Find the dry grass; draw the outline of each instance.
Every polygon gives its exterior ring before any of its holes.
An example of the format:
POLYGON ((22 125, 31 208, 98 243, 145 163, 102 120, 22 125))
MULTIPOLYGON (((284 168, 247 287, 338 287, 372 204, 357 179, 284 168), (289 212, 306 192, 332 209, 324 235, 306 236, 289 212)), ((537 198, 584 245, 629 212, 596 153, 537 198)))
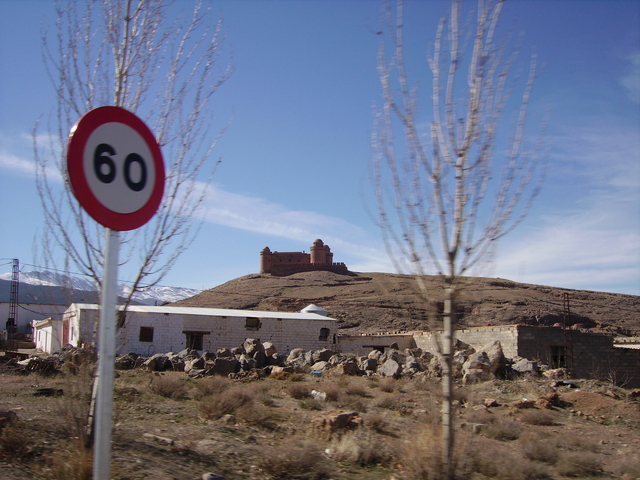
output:
POLYGON ((42 477, 53 480, 92 480, 93 460, 92 450, 86 448, 78 441, 72 441, 56 449, 55 454, 51 455, 41 473, 42 477))
POLYGON ((556 464, 558 460, 560 452, 555 442, 550 441, 549 438, 539 436, 539 435, 530 434, 519 438, 519 446, 524 457, 530 460, 541 462, 552 465, 556 464))
MULTIPOLYGON (((241 382, 219 376, 191 379, 175 374, 152 376, 147 372, 129 371, 116 378, 113 480, 153 478, 198 478, 206 471, 213 471, 231 480, 248 478, 273 479, 295 479, 388 480, 392 474, 396 480, 442 479, 438 392, 440 385, 431 379, 371 379, 364 377, 303 376, 302 382, 267 378, 241 382), (312 431, 314 416, 332 412, 358 411, 361 415, 363 427, 325 438, 312 431), (143 432, 175 440, 174 445, 140 439, 143 432), (172 396, 179 387, 187 388, 192 400, 175 400, 172 396), (312 389, 325 394, 321 402, 311 396, 312 389), (157 382, 155 394, 146 386, 157 382)), ((542 410, 532 409, 509 414, 508 406, 521 389, 532 390, 528 385, 498 383, 474 386, 467 392, 457 391, 467 404, 455 409, 456 422, 467 422, 467 429, 455 428, 455 479, 476 480, 533 480, 594 477, 632 479, 640 477, 640 456, 610 454, 617 449, 632 451, 640 435, 622 423, 605 427, 571 414, 567 409, 542 410), (479 406, 485 398, 499 397, 496 386, 502 391, 512 388, 510 399, 498 398, 504 407, 492 407, 489 411, 479 406), (596 442, 603 437, 590 431, 591 427, 611 436, 601 446, 596 442), (548 428, 553 422, 573 428, 548 428), (484 424, 480 429, 469 428, 473 423, 484 424)), ((49 377, 3 378, 0 410, 17 409, 19 420, 0 432, 0 455, 29 473, 7 477, 16 480, 39 478, 81 480, 90 478, 91 455, 81 446, 92 382, 89 370, 85 376, 78 373, 49 377), (32 389, 43 387, 64 388, 64 396, 52 398, 30 396, 32 389)), ((6 478, 4 470, 0 461, 0 477, 6 478)))
POLYGON ((233 383, 227 378, 219 376, 208 376, 199 380, 195 383, 194 400, 201 400, 204 398, 220 394, 229 388, 233 383))
POLYGON ((177 400, 183 400, 189 397, 189 389, 185 380, 184 375, 179 376, 170 374, 151 375, 148 387, 149 391, 156 395, 177 400))
POLYGON ((37 441, 38 433, 33 426, 19 420, 14 420, 3 428, 0 432, 0 459, 7 461, 24 460, 34 456, 37 452, 37 441))
POLYGON ((311 389, 305 384, 296 384, 298 383, 287 386, 287 392, 290 397, 298 400, 302 399, 311 398, 311 389))
POLYGON ((331 458, 341 463, 347 463, 363 467, 377 465, 389 466, 397 456, 397 447, 386 439, 382 438, 374 429, 362 428, 354 432, 351 432, 341 436, 339 440, 334 441, 329 450, 331 458))
POLYGON ((525 411, 520 415, 519 420, 523 423, 528 425, 547 426, 552 426, 556 424, 553 416, 549 411, 533 409, 525 411))
POLYGON ((484 435, 490 438, 501 441, 511 441, 516 440, 519 438, 522 431, 522 425, 516 421, 511 420, 503 417, 494 417, 493 421, 486 426, 482 431, 484 435))
POLYGON ((589 453, 585 452, 565 452, 559 459, 556 465, 557 470, 559 474, 566 477, 577 478, 593 477, 600 476, 603 472, 603 465, 600 459, 589 453))
POLYGON ((253 392, 249 385, 235 385, 223 391, 218 395, 206 397, 201 400, 198 405, 200 415, 206 419, 218 419, 226 415, 234 415, 238 413, 242 407, 246 407, 250 409, 254 404, 253 392))
POLYGON ((335 477, 336 468, 332 461, 328 458, 317 443, 309 440, 292 439, 285 442, 282 447, 266 449, 258 465, 259 469, 268 475, 271 480, 299 479, 304 480, 321 480, 335 477))

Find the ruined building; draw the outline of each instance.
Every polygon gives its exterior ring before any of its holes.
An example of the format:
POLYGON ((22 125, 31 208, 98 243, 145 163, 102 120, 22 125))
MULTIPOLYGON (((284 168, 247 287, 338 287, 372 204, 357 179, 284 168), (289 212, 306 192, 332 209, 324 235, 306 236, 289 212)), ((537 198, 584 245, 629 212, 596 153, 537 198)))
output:
POLYGON ((315 271, 329 271, 340 274, 348 274, 349 272, 345 263, 333 263, 333 254, 330 250, 329 246, 324 244, 322 240, 316 239, 310 249, 310 253, 300 252, 273 252, 266 246, 260 253, 260 273, 266 273, 278 276, 284 276, 300 272, 315 271))

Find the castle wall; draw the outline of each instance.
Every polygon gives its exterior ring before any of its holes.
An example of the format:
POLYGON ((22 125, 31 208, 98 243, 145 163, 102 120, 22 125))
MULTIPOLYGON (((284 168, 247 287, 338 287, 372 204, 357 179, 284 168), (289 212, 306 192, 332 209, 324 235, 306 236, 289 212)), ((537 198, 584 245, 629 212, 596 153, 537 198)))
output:
POLYGON ((265 274, 270 274, 276 276, 285 276, 300 272, 315 271, 329 271, 340 274, 349 274, 347 266, 343 263, 337 263, 333 262, 333 254, 330 250, 329 246, 324 244, 321 240, 317 239, 311 247, 310 253, 300 252, 273 252, 266 246, 260 253, 260 273, 265 274))

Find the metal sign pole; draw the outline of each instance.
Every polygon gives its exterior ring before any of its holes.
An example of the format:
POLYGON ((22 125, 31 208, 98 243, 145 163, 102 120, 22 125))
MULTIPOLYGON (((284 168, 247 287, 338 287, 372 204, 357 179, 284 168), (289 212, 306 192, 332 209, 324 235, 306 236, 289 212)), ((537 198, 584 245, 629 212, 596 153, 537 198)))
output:
POLYGON ((115 367, 116 321, 118 255, 119 243, 119 232, 105 227, 104 271, 99 332, 99 338, 98 387, 97 398, 94 458, 93 471, 93 480, 110 480, 112 423, 114 371, 115 367))

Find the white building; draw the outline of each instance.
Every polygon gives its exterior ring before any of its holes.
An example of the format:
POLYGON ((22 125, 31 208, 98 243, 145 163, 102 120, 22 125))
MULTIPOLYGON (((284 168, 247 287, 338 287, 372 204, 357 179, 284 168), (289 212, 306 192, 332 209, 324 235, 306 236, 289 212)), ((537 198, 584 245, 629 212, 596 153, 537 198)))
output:
POLYGON ((32 320, 33 333, 33 340, 37 347, 35 348, 47 353, 55 353, 60 351, 63 344, 63 323, 62 319, 53 319, 52 317, 42 320, 32 320))
MULTIPOLYGON (((125 328, 119 332, 117 342, 117 353, 134 352, 143 355, 172 351, 177 352, 187 348, 214 351, 220 348, 240 347, 246 338, 254 338, 272 342, 281 354, 296 348, 312 350, 323 348, 334 348, 337 331, 337 320, 326 316, 326 312, 318 307, 308 307, 299 313, 272 312, 207 308, 160 306, 129 306, 125 318, 125 328)), ((72 304, 63 315, 62 342, 77 346, 84 343, 98 345, 97 337, 100 306, 93 304, 72 304)))

